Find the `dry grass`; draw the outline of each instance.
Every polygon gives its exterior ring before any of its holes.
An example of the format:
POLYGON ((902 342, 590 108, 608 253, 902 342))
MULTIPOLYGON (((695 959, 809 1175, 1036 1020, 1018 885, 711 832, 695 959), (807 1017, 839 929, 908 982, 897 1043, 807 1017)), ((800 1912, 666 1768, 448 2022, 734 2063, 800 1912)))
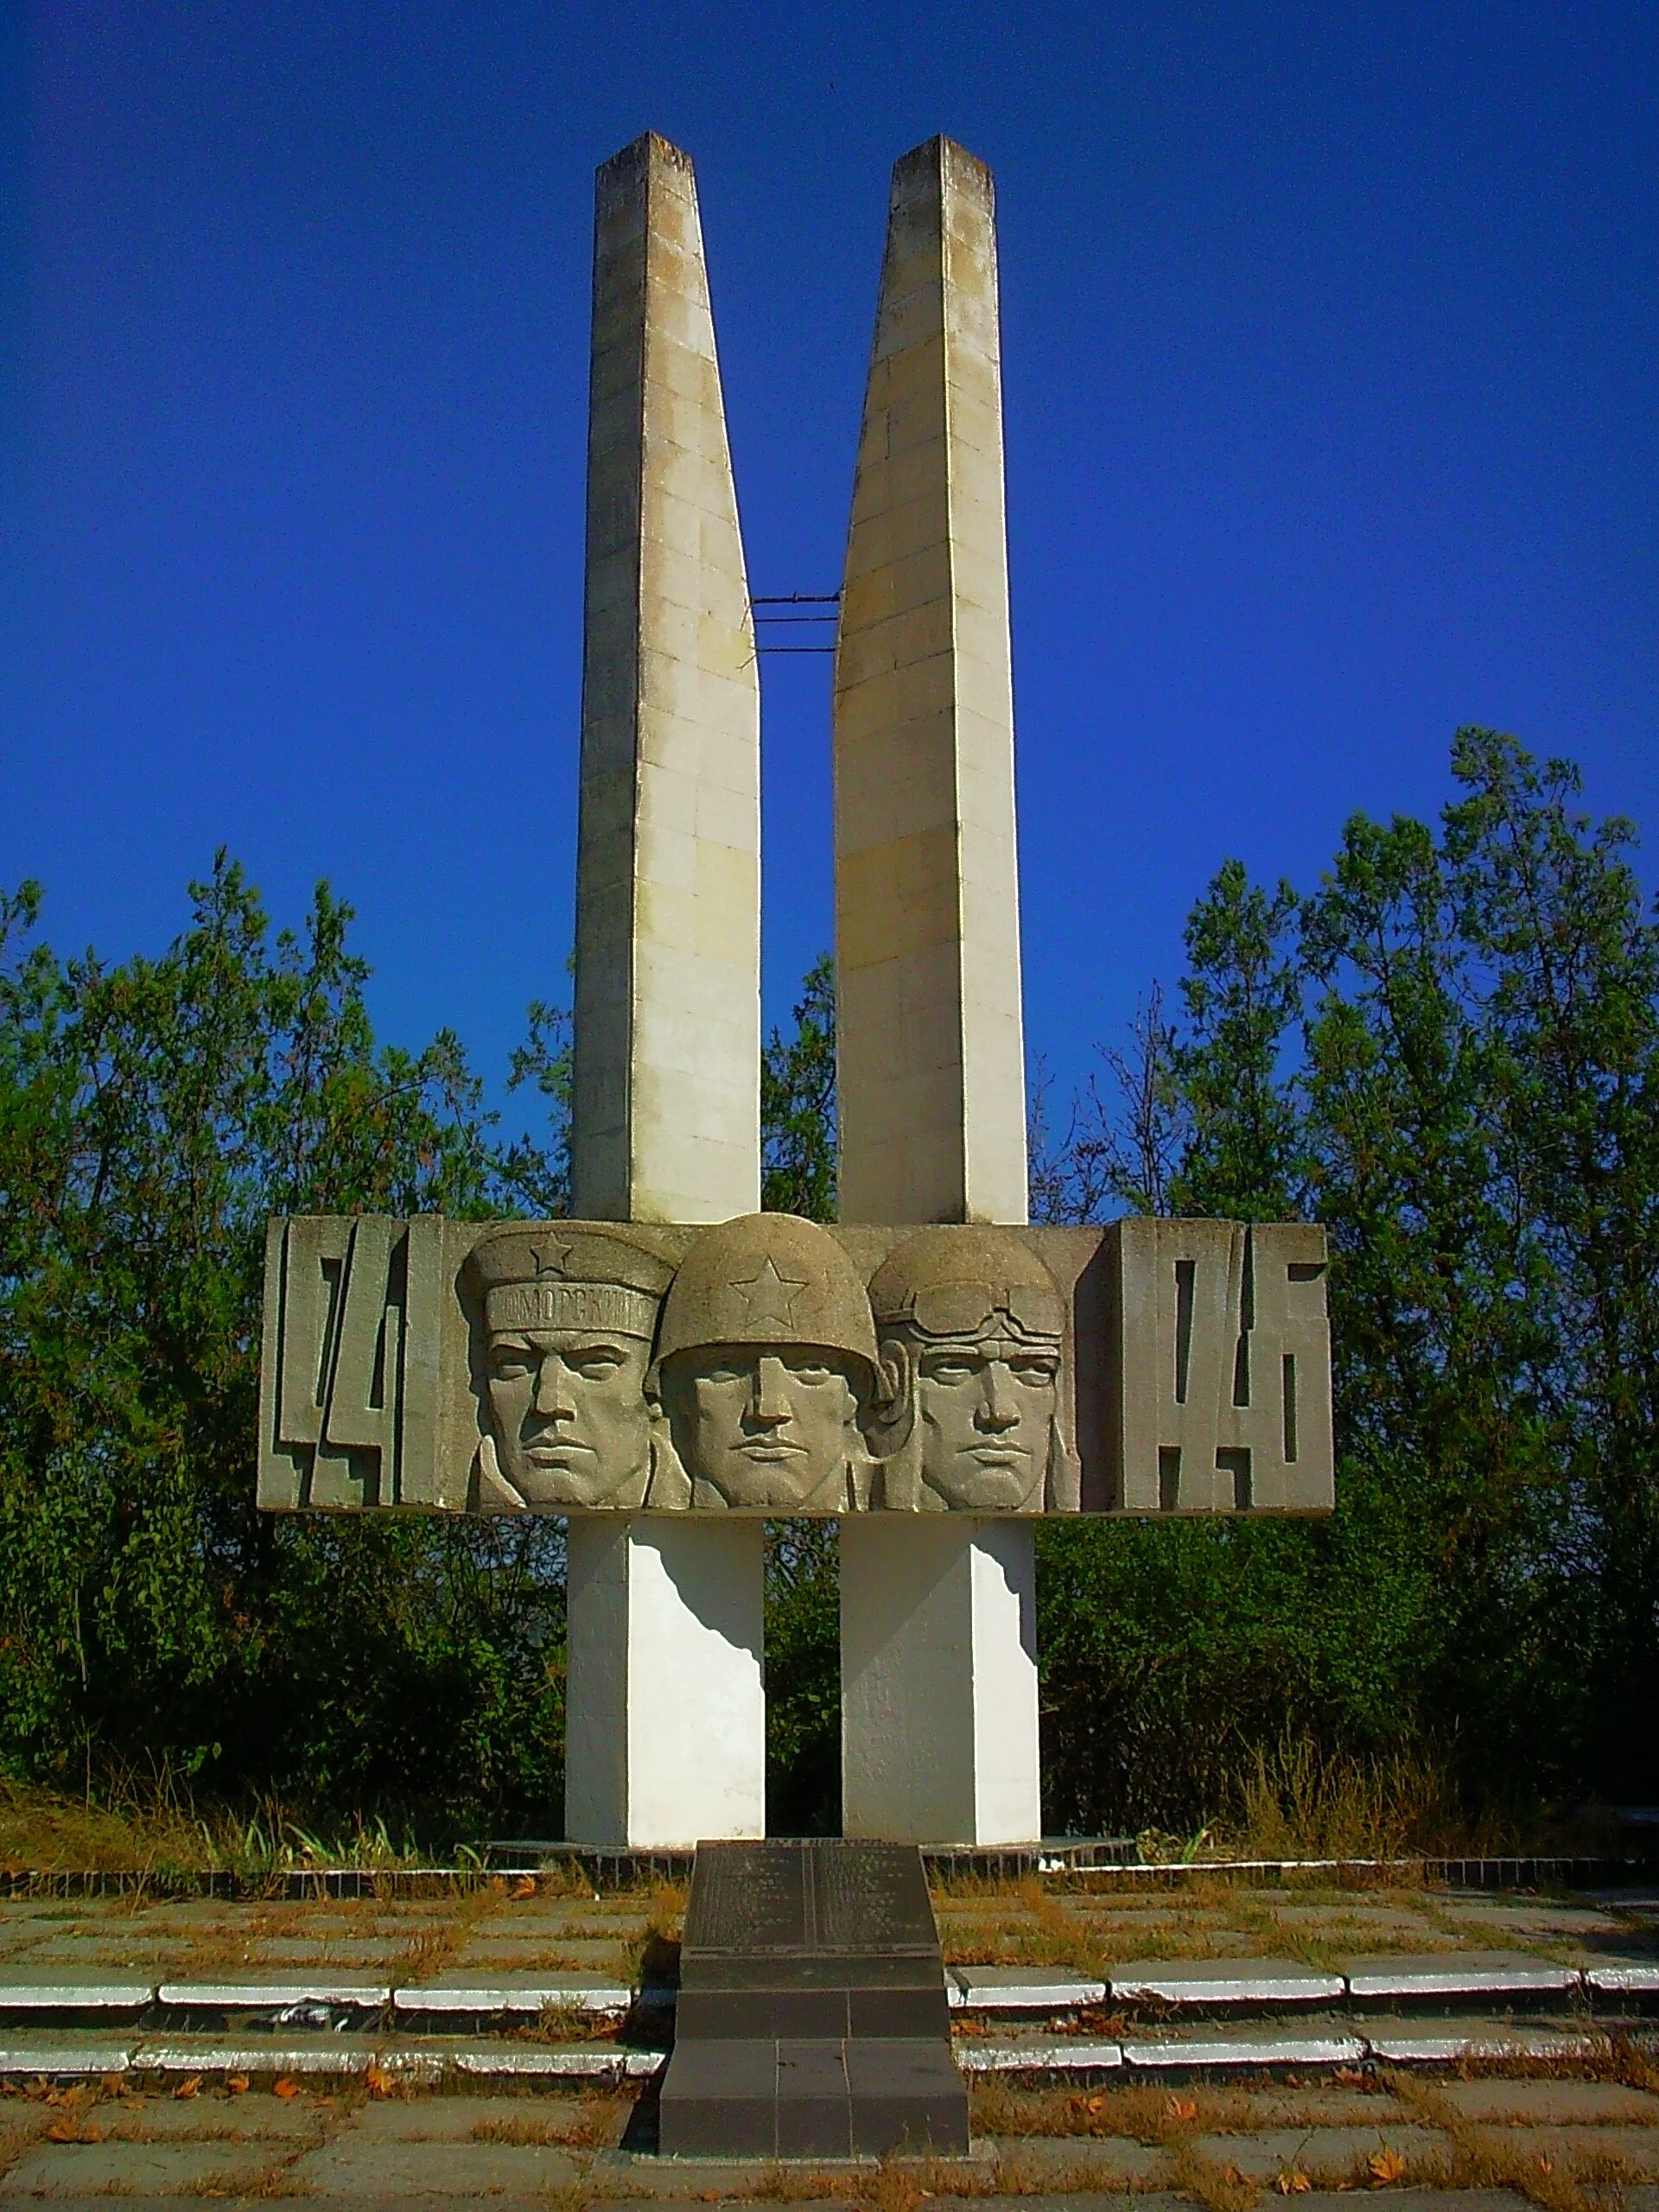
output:
POLYGON ((1446 1765, 1422 1753, 1408 1751, 1373 1758, 1340 1758, 1325 1752, 1311 1738, 1286 1737, 1270 1751, 1261 1750, 1235 1780, 1231 1811, 1205 1833, 1198 1857, 1378 1859, 1518 1853, 1561 1847, 1567 1833, 1558 1817, 1544 1806, 1487 1806, 1472 1814, 1446 1765))
POLYGON ((393 1838, 384 1821, 358 1821, 343 1834, 319 1834, 309 1831, 278 1802, 268 1799, 243 1812, 200 1806, 176 1778, 164 1772, 156 1777, 116 1776, 93 1794, 73 1797, 14 1781, 0 1780, 0 1867, 44 1872, 81 1872, 172 1874, 232 1870, 246 1878, 326 1866, 391 1870, 420 1864, 423 1857, 411 1840, 393 1838))

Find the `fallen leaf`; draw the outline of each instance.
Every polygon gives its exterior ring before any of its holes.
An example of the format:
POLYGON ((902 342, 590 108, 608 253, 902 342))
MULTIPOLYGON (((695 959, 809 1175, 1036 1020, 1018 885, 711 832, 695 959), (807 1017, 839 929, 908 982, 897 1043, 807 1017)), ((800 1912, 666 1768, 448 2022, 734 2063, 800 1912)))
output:
POLYGON ((225 2086, 232 2095, 239 2095, 246 2093, 250 2088, 250 2077, 244 2074, 232 2074, 226 2077, 225 2086))
POLYGON ((284 2100, 290 2100, 301 2094, 301 2085, 289 2077, 283 2076, 273 2082, 272 2091, 275 2095, 284 2100))
POLYGON ((1364 2087, 1368 2079, 1363 2071, 1358 2069, 1344 2067, 1337 2069, 1334 2078, 1338 2082, 1348 2087, 1364 2087))
POLYGON ((186 2100, 194 2098, 200 2094, 202 2084, 202 2076, 194 2075, 181 2083, 174 2089, 173 2095, 175 2100, 186 2100))
POLYGON ((1311 2190, 1311 2183, 1308 2176, 1298 2170, 1282 2170, 1274 2177, 1274 2186, 1281 2196, 1306 2193, 1311 2190))
POLYGON ((524 1899, 535 1897, 538 1889, 535 1876, 524 1875, 515 1884, 511 1893, 514 1899, 524 1899))
POLYGON ((1235 2186, 1245 2185, 1246 2177, 1236 2164, 1229 2163, 1223 2170, 1224 2180, 1235 2186))
POLYGON ((376 2097, 385 2097, 391 2094, 395 2085, 392 2075, 377 2063, 371 2063, 366 2071, 365 2079, 371 2095, 376 2097))
POLYGON ((1380 2184, 1386 2185, 1398 2181, 1407 2171, 1407 2161, 1398 2152, 1386 2146, 1370 2156, 1367 2162, 1368 2171, 1374 2180, 1380 2184))
POLYGON ((73 2119, 64 2119, 60 2118, 52 2122, 45 2131, 46 2139, 58 2143, 73 2143, 79 2140, 79 2131, 73 2119))
POLYGON ((1098 2094, 1089 2098, 1086 2108, 1092 2113, 1098 2113, 1103 2107, 1104 2099, 1098 2094))
POLYGON ((1173 2120, 1182 2123, 1191 2122, 1197 2119, 1198 2110, 1196 2101, 1171 2094, 1166 2100, 1166 2115, 1173 2120))
POLYGON ((1554 2160, 1546 2155, 1541 2154, 1536 2158, 1535 2163, 1541 2173, 1548 2174, 1554 2171, 1554 2160))

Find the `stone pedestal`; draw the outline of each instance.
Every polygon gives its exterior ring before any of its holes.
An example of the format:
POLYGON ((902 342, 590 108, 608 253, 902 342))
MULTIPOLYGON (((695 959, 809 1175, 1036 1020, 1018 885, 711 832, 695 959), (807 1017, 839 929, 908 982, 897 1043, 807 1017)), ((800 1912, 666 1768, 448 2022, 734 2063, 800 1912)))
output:
POLYGON ((1041 1834, 1033 1522, 943 1514, 844 1518, 841 1524, 841 1620, 842 1688, 842 1828, 847 1836, 969 1846, 1033 1842, 1041 1834))
POLYGON ((574 1843, 686 1848, 708 1837, 759 1838, 765 1834, 765 1710, 762 1672, 764 1523, 681 1515, 572 1516, 569 1526, 566 1837, 574 1843))

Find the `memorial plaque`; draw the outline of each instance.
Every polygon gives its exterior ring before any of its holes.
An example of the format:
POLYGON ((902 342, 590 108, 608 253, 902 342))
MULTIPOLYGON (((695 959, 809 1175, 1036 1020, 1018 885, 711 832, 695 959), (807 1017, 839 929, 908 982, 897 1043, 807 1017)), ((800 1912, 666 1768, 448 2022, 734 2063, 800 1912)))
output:
POLYGON ((904 2147, 961 2153, 968 2148, 966 2093, 951 2056, 942 1955, 919 1853, 914 1846, 832 1840, 702 1843, 697 1853, 682 1948, 675 2050, 661 2093, 661 2149, 670 2155, 810 2157, 888 2152, 904 2147))

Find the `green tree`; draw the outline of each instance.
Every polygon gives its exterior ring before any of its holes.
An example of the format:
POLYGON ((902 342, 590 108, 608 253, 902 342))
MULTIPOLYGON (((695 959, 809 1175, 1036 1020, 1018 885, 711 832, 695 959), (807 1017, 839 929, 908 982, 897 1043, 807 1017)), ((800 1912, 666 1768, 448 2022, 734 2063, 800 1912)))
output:
MULTIPOLYGON (((191 925, 158 960, 61 959, 35 938, 40 893, 29 885, 0 906, 0 1760, 13 1770, 94 1780, 125 1761, 196 1776, 226 1791, 278 1789, 312 1805, 542 1803, 556 1789, 562 1678, 561 1543, 552 1527, 385 1517, 260 1516, 252 1507, 264 1221, 284 1211, 518 1211, 556 1183, 560 1145, 501 1147, 457 1039, 445 1032, 418 1054, 375 1047, 364 1000, 365 967, 346 949, 349 911, 320 887, 303 934, 275 937, 241 872, 221 856, 209 881, 194 887, 191 925)), ((541 1065, 546 1037, 527 1048, 526 1069, 541 1065)))
POLYGON ((794 1008, 795 1034, 786 1039, 774 1027, 764 1054, 761 1071, 762 1204, 766 1211, 791 1212, 818 1222, 833 1222, 836 1212, 836 1011, 833 960, 824 953, 803 979, 802 995, 794 1008))

